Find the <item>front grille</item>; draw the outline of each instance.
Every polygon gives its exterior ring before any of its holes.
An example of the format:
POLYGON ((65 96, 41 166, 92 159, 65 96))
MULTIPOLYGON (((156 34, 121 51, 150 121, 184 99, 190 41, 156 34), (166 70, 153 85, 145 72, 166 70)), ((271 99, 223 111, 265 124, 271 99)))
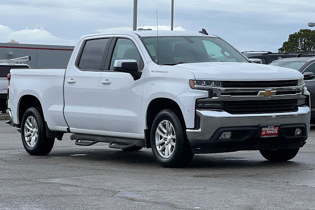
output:
POLYGON ((249 81, 238 82, 236 81, 228 81, 222 82, 222 87, 280 87, 297 86, 298 84, 298 80, 289 80, 287 81, 249 81))
POLYGON ((296 99, 287 99, 285 100, 281 100, 253 101, 227 101, 223 102, 223 110, 224 110, 229 113, 234 114, 246 114, 263 113, 267 113, 288 112, 293 112, 298 110, 297 101, 296 99))

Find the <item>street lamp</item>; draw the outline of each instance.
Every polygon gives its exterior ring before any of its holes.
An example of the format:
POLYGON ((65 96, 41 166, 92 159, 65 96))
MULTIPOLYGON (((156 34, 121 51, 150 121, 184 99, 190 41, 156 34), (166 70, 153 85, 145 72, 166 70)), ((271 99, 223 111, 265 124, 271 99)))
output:
POLYGON ((313 22, 309 22, 308 25, 310 27, 314 27, 315 25, 315 23, 313 22))

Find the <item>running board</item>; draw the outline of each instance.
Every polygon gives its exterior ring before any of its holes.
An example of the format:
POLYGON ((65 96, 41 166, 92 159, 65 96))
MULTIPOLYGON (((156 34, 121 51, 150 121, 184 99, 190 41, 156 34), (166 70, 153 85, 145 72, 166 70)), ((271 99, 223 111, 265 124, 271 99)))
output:
POLYGON ((139 146, 144 147, 145 143, 144 144, 145 141, 144 140, 136 139, 128 139, 112 137, 102 136, 86 135, 78 134, 74 134, 70 136, 71 141, 72 140, 74 140, 76 141, 76 145, 85 146, 90 146, 99 142, 109 143, 111 148, 125 149, 134 146, 139 146))

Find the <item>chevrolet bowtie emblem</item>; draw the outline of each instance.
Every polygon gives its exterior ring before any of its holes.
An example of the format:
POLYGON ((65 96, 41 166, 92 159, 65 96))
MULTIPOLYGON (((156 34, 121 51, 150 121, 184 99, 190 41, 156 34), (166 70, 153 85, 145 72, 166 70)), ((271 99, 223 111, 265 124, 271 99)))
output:
POLYGON ((270 89, 263 91, 259 91, 258 96, 262 96, 269 97, 276 94, 276 91, 275 90, 271 90, 270 89))

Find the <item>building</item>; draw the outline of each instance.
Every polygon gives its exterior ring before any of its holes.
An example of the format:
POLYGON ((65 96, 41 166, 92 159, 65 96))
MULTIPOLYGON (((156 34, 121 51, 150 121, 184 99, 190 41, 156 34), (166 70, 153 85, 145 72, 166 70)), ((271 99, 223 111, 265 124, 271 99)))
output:
POLYGON ((11 59, 19 57, 27 56, 31 56, 31 60, 27 64, 32 68, 39 68, 43 69, 54 68, 66 68, 67 65, 74 47, 72 46, 47 45, 24 44, 11 43, 0 43, 0 59, 11 59))

